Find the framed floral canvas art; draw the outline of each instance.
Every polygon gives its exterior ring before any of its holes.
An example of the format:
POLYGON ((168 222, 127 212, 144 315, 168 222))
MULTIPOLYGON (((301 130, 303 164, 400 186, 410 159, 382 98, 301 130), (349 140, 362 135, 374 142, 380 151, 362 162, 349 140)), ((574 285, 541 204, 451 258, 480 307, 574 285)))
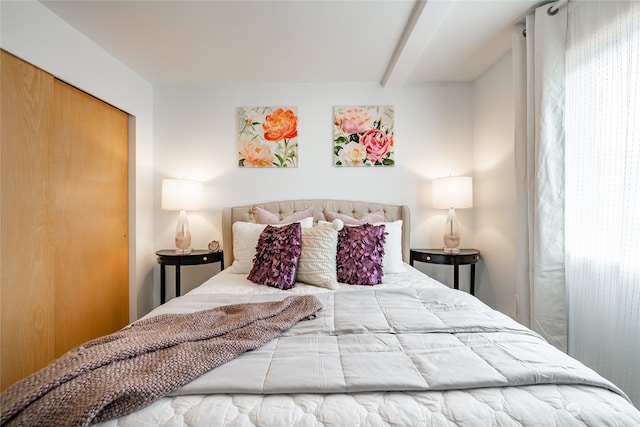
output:
POLYGON ((296 107, 239 107, 237 110, 238 130, 237 146, 238 152, 238 166, 243 167, 298 167, 298 116, 296 107))
POLYGON ((333 142, 334 166, 394 166, 394 106, 336 106, 334 110, 334 137, 333 142))

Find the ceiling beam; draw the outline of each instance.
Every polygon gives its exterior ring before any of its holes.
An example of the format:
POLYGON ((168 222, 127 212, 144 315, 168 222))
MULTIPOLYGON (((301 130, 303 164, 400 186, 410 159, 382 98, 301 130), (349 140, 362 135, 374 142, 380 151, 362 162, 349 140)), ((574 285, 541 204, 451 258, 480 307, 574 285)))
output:
POLYGON ((408 22, 390 60, 381 82, 382 87, 399 86, 405 83, 412 70, 438 28, 445 18, 453 1, 427 0, 417 0, 408 22))

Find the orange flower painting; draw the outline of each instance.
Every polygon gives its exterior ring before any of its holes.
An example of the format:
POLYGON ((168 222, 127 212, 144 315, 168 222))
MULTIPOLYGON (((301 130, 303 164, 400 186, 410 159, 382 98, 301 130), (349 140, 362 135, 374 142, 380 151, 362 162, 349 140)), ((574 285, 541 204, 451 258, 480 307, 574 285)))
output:
POLYGON ((237 109, 238 123, 238 166, 243 167, 297 167, 298 161, 298 119, 296 107, 241 107, 237 109))
POLYGON ((334 107, 334 166, 391 166, 395 165, 394 156, 394 110, 392 106, 345 106, 341 107, 334 107))

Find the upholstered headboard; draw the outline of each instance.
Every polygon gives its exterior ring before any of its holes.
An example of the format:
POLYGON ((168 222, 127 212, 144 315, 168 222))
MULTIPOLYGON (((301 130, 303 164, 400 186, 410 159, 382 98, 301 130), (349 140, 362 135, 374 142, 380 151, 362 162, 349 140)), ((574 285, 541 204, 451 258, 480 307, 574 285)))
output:
POLYGON ((408 205, 397 205, 343 200, 323 199, 310 199, 306 200, 291 200, 266 203, 258 203, 251 205, 223 208, 222 221, 224 260, 225 267, 230 266, 234 259, 233 254, 233 243, 232 226, 234 222, 239 221, 254 222, 251 206, 258 206, 278 215, 285 216, 312 207, 314 211, 314 223, 324 219, 323 211, 327 211, 345 214, 358 218, 362 217, 372 212, 382 210, 385 215, 385 221, 403 220, 402 235, 402 246, 403 260, 409 263, 410 227, 410 214, 408 205))

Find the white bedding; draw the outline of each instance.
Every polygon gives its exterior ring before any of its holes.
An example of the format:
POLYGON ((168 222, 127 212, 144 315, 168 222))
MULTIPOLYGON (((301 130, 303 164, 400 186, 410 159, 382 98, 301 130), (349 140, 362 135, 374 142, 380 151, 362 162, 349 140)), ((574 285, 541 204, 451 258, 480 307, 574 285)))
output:
MULTIPOLYGON (((222 293, 261 294, 267 293, 282 294, 283 291, 275 288, 264 286, 258 286, 246 279, 246 274, 230 274, 225 270, 220 274, 214 276, 204 283, 191 291, 187 294, 218 294, 222 293)), ((375 289, 400 288, 416 288, 418 287, 447 288, 445 285, 433 279, 405 263, 407 272, 399 274, 391 274, 383 276, 383 280, 382 284, 376 285, 375 289)), ((310 294, 330 292, 336 292, 328 289, 299 282, 296 282, 295 288, 285 291, 286 295, 295 294, 310 294)), ((371 288, 367 286, 355 286, 340 283, 339 290, 353 290, 356 288, 371 288)))
POLYGON ((300 323, 283 335, 280 347, 291 346, 288 353, 297 363, 283 364, 284 351, 274 358, 277 342, 267 344, 264 348, 248 353, 187 385, 173 397, 167 397, 138 412, 103 424, 109 426, 167 425, 220 426, 412 426, 419 425, 452 426, 528 425, 535 426, 640 426, 640 414, 617 388, 578 363, 539 340, 537 336, 499 313, 492 311, 478 300, 462 292, 451 290, 408 265, 406 273, 385 276, 382 284, 372 288, 343 285, 336 291, 298 283, 293 289, 285 291, 253 284, 242 275, 222 272, 181 298, 174 299, 149 314, 189 312, 235 302, 282 298, 286 295, 316 293, 325 306, 317 319, 300 323), (412 301, 394 308, 392 289, 402 289, 398 297, 425 294, 424 302, 417 305, 412 301), (326 342, 333 342, 340 330, 348 332, 351 346, 344 349, 328 349, 326 342), (392 342, 394 346, 407 337, 422 342, 418 351, 413 353, 417 341, 397 348, 391 359, 381 352, 392 342), (348 354, 355 339, 375 349, 368 357, 348 354), (326 363, 310 363, 323 359, 310 357, 305 371, 304 357, 313 345, 327 352, 326 363), (333 316, 333 307, 347 304, 353 307, 346 321, 333 316), (333 388, 315 389, 308 385, 323 382, 323 377, 335 379, 333 388), (362 289, 362 301, 375 301, 365 306, 355 296, 358 288, 362 289), (423 364, 425 371, 414 376, 411 367, 423 364), (438 333, 423 337, 419 334, 424 328, 438 333), (383 391, 385 384, 394 383, 395 391, 383 391), (380 306, 381 316, 375 321, 374 306, 380 306), (301 337, 306 341, 302 347, 291 344, 301 337), (523 385, 534 381, 559 383, 555 384, 523 385), (454 377, 467 378, 464 385, 454 382, 454 377), (506 329, 492 332, 493 323, 506 329), (513 346, 514 337, 525 340, 513 346), (513 377, 504 377, 509 371, 517 372, 513 377), (538 369, 543 360, 549 367, 538 369), (407 321, 419 317, 417 325, 407 321), (432 354, 425 358, 423 354, 428 349, 432 354), (464 329, 476 324, 482 328, 464 329), (278 390, 297 390, 289 394, 278 390), (285 375, 275 375, 279 368, 285 375), (343 390, 365 390, 348 393, 343 390))

